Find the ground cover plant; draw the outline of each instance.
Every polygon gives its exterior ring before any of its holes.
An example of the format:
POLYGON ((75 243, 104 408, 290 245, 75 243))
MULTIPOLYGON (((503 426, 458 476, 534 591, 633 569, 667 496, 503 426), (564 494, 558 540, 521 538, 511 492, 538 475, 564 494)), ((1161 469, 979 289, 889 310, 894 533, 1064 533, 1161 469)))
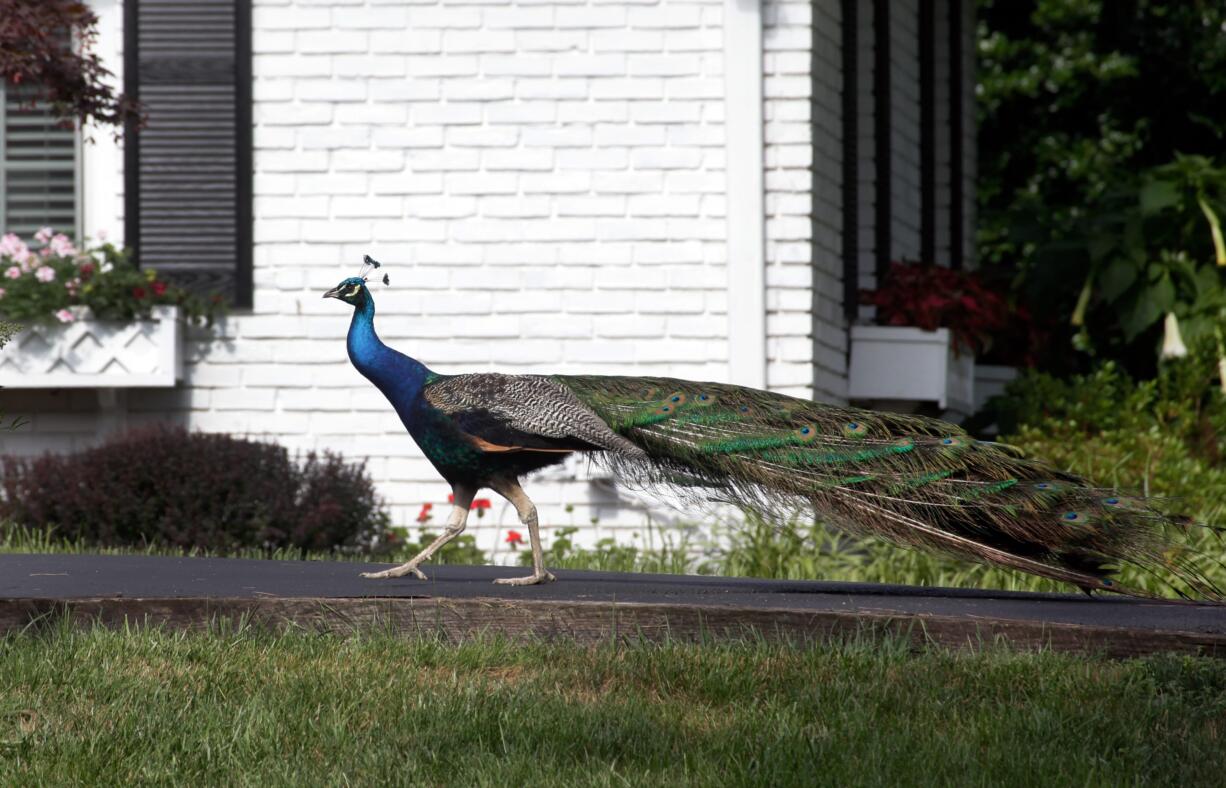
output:
POLYGON ((868 638, 815 646, 742 643, 599 646, 478 640, 449 644, 431 636, 405 640, 374 632, 351 637, 219 627, 195 635, 136 628, 121 632, 51 624, 43 631, 0 638, 0 776, 6 782, 37 784, 148 783, 275 785, 398 784, 460 785, 895 784, 1211 784, 1226 768, 1226 662, 1182 656, 1116 661, 1046 653, 920 651, 916 654, 900 642, 868 638))

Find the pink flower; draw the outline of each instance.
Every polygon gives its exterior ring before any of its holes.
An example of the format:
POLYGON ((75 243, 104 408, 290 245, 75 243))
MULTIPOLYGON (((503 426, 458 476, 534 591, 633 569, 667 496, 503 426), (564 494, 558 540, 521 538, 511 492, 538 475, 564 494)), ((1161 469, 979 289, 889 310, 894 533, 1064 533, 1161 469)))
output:
POLYGON ((58 234, 50 239, 48 246, 51 252, 57 256, 71 257, 76 255, 77 251, 75 247, 67 236, 63 234, 58 234))
POLYGON ((103 242, 107 241, 108 236, 108 232, 104 229, 99 229, 95 234, 98 241, 103 242))
POLYGON ((48 226, 44 226, 37 231, 34 235, 35 240, 45 245, 50 241, 54 233, 53 229, 48 226))
POLYGON ((56 273, 54 269, 48 266, 44 266, 37 269, 35 273, 36 278, 41 282, 48 283, 56 279, 56 273))
POLYGON ((22 271, 19 267, 14 265, 9 267, 5 272, 5 276, 10 279, 17 279, 22 275, 22 271))
POLYGON ((13 257, 17 254, 19 250, 27 248, 25 244, 15 233, 6 233, 0 240, 0 256, 13 257))
POLYGON ((72 322, 76 319, 72 312, 67 309, 61 309, 55 313, 55 317, 61 322, 66 323, 72 322))
POLYGON ((0 298, 3 298, 6 292, 5 288, 0 288, 0 298))

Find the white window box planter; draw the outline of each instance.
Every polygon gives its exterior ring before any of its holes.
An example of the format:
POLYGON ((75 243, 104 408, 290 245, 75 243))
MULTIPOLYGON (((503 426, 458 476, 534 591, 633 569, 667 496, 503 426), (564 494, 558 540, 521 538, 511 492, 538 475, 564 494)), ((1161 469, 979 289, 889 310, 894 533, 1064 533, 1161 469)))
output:
POLYGON ((975 407, 977 411, 981 409, 991 397, 1003 394, 1007 385, 1018 377, 1019 371, 1017 367, 1011 366, 975 364, 975 379, 974 385, 975 407))
POLYGON ((893 401, 910 403, 935 402, 940 409, 970 415, 974 404, 974 360, 970 353, 955 354, 950 331, 944 328, 931 332, 912 327, 882 326, 852 326, 850 334, 851 348, 849 378, 849 399, 889 403, 893 401))
POLYGON ((87 311, 76 311, 78 319, 71 323, 31 326, 16 335, 0 352, 0 387, 15 389, 50 388, 94 388, 173 387, 182 376, 181 327, 178 307, 154 307, 151 320, 126 322, 93 320, 87 311))

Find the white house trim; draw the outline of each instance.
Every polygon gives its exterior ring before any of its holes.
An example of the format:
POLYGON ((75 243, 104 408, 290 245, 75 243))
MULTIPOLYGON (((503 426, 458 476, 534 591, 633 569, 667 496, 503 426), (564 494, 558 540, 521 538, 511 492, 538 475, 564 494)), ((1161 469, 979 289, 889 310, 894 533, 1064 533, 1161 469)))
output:
POLYGON ((763 55, 762 8, 760 0, 724 0, 724 47, 727 223, 728 318, 729 378, 732 383, 760 388, 766 385, 765 236, 763 106, 763 55))
MULTIPOLYGON (((79 173, 81 215, 79 221, 81 231, 85 236, 96 239, 99 231, 108 231, 110 240, 118 244, 122 243, 121 200, 116 194, 117 175, 122 169, 122 148, 112 127, 89 124, 82 129, 81 163, 79 173)), ((118 92, 122 89, 122 6, 119 0, 93 0, 90 5, 98 17, 97 34, 94 50, 104 65, 114 73, 106 82, 118 92)))

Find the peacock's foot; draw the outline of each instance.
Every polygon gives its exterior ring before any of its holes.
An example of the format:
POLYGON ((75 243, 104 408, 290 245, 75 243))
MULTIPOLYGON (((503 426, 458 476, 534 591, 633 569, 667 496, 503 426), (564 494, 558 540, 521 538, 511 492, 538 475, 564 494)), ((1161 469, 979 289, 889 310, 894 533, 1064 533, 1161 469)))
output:
POLYGON ((409 562, 404 564, 390 569, 377 572, 367 572, 361 573, 361 577, 372 579, 383 579, 401 577, 408 574, 412 574, 420 580, 428 580, 427 576, 420 570, 414 562, 409 562))
POLYGON ((538 584, 555 581, 556 577, 552 573, 543 570, 540 572, 526 577, 510 578, 500 578, 493 581, 496 584, 520 586, 538 584))

